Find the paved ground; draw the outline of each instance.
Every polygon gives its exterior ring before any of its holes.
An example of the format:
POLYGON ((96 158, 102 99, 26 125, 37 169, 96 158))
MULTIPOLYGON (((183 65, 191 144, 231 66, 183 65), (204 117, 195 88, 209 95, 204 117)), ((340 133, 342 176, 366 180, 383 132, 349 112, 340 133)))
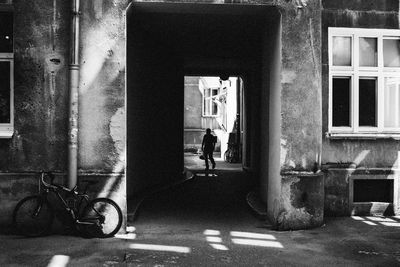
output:
MULTIPOLYGON (((204 170, 205 168, 205 164, 204 160, 199 159, 199 155, 192 153, 185 153, 184 156, 184 164, 186 168, 193 170, 204 170)), ((221 159, 219 154, 215 152, 214 157, 216 164, 216 169, 221 170, 241 170, 242 168, 242 164, 240 163, 228 163, 221 159)))
POLYGON ((70 236, 51 236, 42 238, 28 239, 12 235, 0 235, 0 266, 44 266, 58 261, 58 266, 246 266, 400 266, 400 217, 385 218, 377 217, 329 218, 324 226, 317 229, 288 232, 279 232, 271 230, 265 222, 255 217, 247 207, 244 198, 245 192, 254 185, 250 179, 238 173, 219 173, 218 177, 197 177, 171 190, 157 194, 145 200, 139 210, 139 215, 132 225, 131 234, 109 239, 86 239, 70 236))

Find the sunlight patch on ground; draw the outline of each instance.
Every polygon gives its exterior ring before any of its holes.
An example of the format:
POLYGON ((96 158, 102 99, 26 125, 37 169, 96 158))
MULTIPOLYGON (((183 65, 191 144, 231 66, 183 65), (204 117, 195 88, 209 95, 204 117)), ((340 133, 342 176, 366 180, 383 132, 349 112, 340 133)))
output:
POLYGON ((62 267, 67 266, 70 257, 65 255, 54 255, 51 260, 47 267, 62 267))
MULTIPOLYGON (((230 231, 230 236, 231 240, 230 241, 234 244, 239 245, 243 245, 263 247, 280 248, 284 248, 282 244, 276 240, 275 236, 268 234, 250 232, 234 231, 230 231)), ((225 246, 221 237, 220 238, 221 233, 217 230, 210 230, 208 229, 204 231, 204 235, 206 235, 206 239, 212 248, 219 250, 228 250, 228 247, 225 246)))
POLYGON ((396 222, 380 222, 381 224, 385 226, 396 227, 400 227, 400 223, 396 222))
POLYGON ((254 233, 250 232, 245 232, 231 231, 230 234, 233 237, 253 238, 256 239, 267 239, 276 240, 276 239, 273 235, 267 234, 254 233))
POLYGON ((222 244, 223 242, 222 238, 220 237, 221 233, 221 232, 217 230, 212 230, 208 229, 204 231, 203 234, 206 235, 206 239, 210 246, 215 249, 217 250, 221 250, 225 251, 229 250, 228 247, 222 244))
POLYGON ((217 236, 221 234, 221 232, 217 230, 212 230, 208 229, 204 231, 203 234, 208 236, 212 235, 213 236, 217 236))
POLYGON ((191 251, 190 247, 174 246, 159 245, 151 244, 131 244, 130 243, 129 248, 133 249, 142 250, 158 251, 165 252, 169 252, 186 253, 190 253, 191 251))
POLYGON ((276 241, 271 241, 277 239, 273 236, 274 235, 249 232, 231 231, 230 234, 233 238, 232 237, 232 242, 235 244, 244 245, 257 246, 266 247, 283 248, 283 246, 280 242, 276 241))
POLYGON ((127 226, 126 229, 127 232, 132 233, 136 231, 136 228, 133 226, 127 226))
POLYGON ((225 251, 229 250, 225 245, 219 244, 210 244, 210 246, 217 250, 221 250, 225 251))
POLYGON ((364 223, 369 225, 376 226, 377 224, 373 222, 369 221, 361 221, 364 223))
POLYGON ((125 234, 116 234, 114 237, 119 239, 132 240, 136 239, 136 234, 134 233, 129 233, 125 234))
POLYGON ((222 238, 221 237, 213 236, 207 236, 206 239, 208 242, 213 243, 220 243, 222 242, 222 238))
POLYGON ((359 221, 372 226, 378 226, 379 224, 384 226, 395 227, 400 227, 400 222, 399 222, 394 219, 400 219, 400 216, 385 217, 377 216, 368 216, 364 217, 356 216, 351 216, 351 218, 357 221, 359 221))
POLYGON ((232 238, 232 242, 235 244, 244 245, 257 246, 266 247, 283 248, 283 246, 280 242, 267 240, 246 239, 238 238, 232 238))
POLYGON ((390 218, 382 217, 378 217, 368 216, 365 218, 371 221, 384 222, 396 222, 396 221, 390 218))

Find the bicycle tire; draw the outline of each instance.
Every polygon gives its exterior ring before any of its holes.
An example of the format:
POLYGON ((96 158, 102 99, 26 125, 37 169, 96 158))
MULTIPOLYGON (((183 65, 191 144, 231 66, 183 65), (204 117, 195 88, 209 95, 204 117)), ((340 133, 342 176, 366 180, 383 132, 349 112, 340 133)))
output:
POLYGON ((96 198, 89 202, 81 215, 79 220, 83 222, 93 222, 93 225, 83 225, 79 228, 87 234, 92 237, 106 238, 114 236, 118 232, 121 227, 122 223, 122 212, 118 205, 112 200, 107 198, 96 198))
POLYGON ((17 233, 29 237, 34 237, 43 236, 49 233, 52 224, 54 219, 54 212, 52 207, 48 201, 45 197, 38 195, 33 196, 29 196, 19 201, 15 208, 13 212, 13 225, 17 233))

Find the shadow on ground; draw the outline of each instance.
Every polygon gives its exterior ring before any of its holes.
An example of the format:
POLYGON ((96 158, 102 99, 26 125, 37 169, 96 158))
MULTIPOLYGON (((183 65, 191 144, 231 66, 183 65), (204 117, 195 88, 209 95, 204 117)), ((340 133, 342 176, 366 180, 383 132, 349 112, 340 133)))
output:
POLYGON ((158 192, 146 198, 142 204, 138 211, 136 223, 147 222, 145 223, 156 222, 158 218, 169 219, 176 222, 192 222, 208 224, 224 224, 252 216, 250 209, 247 204, 246 199, 246 194, 256 185, 248 173, 241 171, 226 171, 216 170, 207 175, 203 172, 199 171, 195 171, 194 177, 172 188, 158 192))

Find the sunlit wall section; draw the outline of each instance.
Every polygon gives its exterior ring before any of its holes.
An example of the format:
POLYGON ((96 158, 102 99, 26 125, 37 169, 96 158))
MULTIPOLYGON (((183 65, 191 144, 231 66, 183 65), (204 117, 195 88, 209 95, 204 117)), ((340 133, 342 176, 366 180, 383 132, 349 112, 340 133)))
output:
POLYGON ((82 186, 85 180, 95 180, 99 182, 89 190, 96 192, 96 196, 102 196, 114 199, 122 209, 126 210, 125 154, 125 61, 125 42, 125 17, 128 1, 113 1, 97 0, 95 1, 81 1, 81 16, 80 43, 81 47, 80 66, 79 111, 79 181, 82 186))

